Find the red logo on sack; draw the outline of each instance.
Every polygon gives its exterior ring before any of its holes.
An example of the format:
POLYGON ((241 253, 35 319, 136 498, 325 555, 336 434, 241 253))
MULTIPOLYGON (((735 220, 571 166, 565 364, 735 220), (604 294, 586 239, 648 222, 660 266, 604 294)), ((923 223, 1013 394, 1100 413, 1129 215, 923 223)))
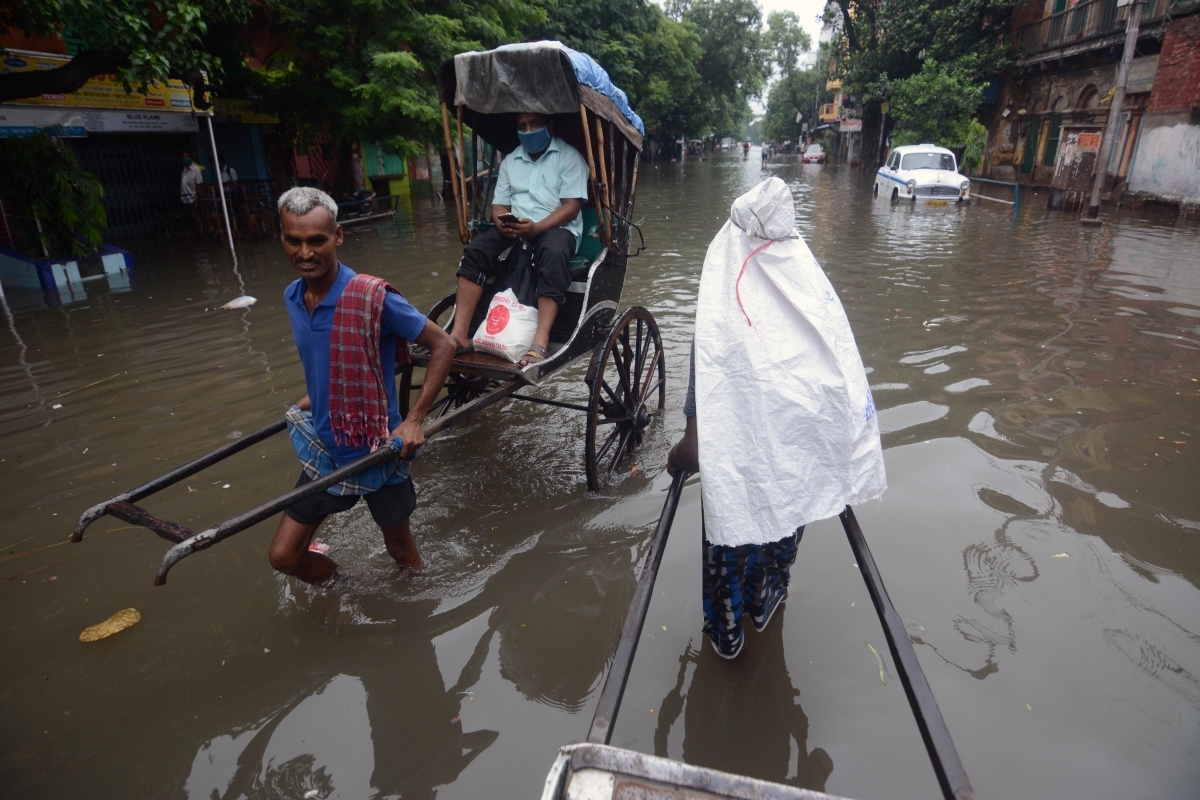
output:
POLYGON ((510 313, 507 307, 501 305, 497 305, 489 311, 486 321, 486 330, 489 335, 495 335, 504 330, 510 319, 510 313))

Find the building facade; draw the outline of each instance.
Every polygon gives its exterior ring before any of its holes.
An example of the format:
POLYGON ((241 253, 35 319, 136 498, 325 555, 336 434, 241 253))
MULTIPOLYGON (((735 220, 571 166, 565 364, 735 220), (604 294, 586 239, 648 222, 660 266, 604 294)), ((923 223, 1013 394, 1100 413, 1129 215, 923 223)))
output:
MULTIPOLYGON (((1015 63, 1004 74, 989 130, 985 176, 1050 189, 1064 173, 1063 155, 1073 155, 1085 143, 1097 154, 1103 138, 1132 4, 1121 0, 1027 0, 1014 12, 1013 41, 1018 53, 1015 63), (1073 149, 1068 153, 1059 153, 1065 142, 1073 149)), ((1107 163, 1086 162, 1088 170, 1105 169, 1109 199, 1127 196, 1174 204, 1191 214, 1200 198, 1200 0, 1144 0, 1136 52, 1130 66, 1120 131, 1107 163)))

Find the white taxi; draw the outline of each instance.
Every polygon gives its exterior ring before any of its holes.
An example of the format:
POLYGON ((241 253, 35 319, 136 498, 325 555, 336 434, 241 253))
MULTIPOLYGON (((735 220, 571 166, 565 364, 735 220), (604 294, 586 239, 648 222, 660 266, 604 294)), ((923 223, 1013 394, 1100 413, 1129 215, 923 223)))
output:
POLYGON ((902 201, 921 202, 927 205, 947 205, 967 201, 970 193, 970 181, 958 172, 954 154, 948 149, 931 144, 894 147, 884 166, 877 171, 873 191, 874 196, 889 198, 893 204, 902 201))

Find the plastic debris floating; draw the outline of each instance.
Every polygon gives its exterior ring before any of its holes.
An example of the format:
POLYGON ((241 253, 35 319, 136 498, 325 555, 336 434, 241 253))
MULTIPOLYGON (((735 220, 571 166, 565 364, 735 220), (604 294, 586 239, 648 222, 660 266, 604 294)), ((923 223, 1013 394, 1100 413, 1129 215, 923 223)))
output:
POLYGON ((93 642, 106 638, 124 630, 138 623, 142 617, 135 608, 128 608, 117 612, 99 624, 88 627, 79 635, 79 642, 93 642))

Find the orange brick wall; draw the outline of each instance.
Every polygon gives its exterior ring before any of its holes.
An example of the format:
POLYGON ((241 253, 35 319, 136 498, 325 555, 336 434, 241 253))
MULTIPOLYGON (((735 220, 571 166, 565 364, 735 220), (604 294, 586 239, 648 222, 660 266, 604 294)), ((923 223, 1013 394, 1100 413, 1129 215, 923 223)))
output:
POLYGON ((1166 112, 1187 111, 1200 108, 1200 13, 1170 22, 1166 30, 1149 107, 1150 112, 1166 112))

